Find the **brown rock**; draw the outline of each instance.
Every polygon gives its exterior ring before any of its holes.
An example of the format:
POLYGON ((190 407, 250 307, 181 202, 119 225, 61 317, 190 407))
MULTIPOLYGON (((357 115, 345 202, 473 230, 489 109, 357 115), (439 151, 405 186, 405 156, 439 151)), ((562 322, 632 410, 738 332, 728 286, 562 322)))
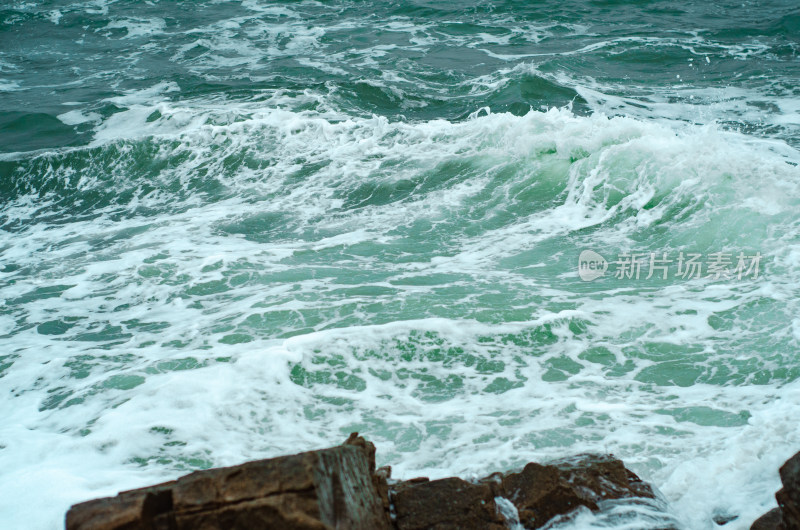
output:
POLYGON ((114 498, 97 500, 73 506, 67 514, 67 530, 132 530, 136 529, 205 530, 272 528, 293 528, 305 530, 346 529, 390 529, 383 502, 373 482, 375 446, 356 436, 351 437, 344 446, 271 459, 251 462, 237 466, 195 472, 165 485, 122 493, 114 498))
POLYGON ((782 513, 780 508, 774 508, 755 521, 749 530, 778 530, 782 520, 782 513))
POLYGON ((783 488, 776 493, 776 498, 782 513, 782 530, 800 530, 800 452, 786 461, 779 471, 783 488))
POLYGON ((534 463, 530 463, 519 473, 513 473, 504 478, 502 482, 503 496, 509 499, 518 510, 520 523, 527 528, 538 528, 556 515, 568 513, 580 505, 585 505, 592 510, 598 510, 596 503, 582 495, 574 491, 570 484, 561 480, 559 470, 552 466, 544 466, 534 463))
POLYGON ((241 529, 269 529, 328 530, 335 528, 351 528, 347 526, 335 526, 321 522, 315 499, 289 493, 276 496, 245 501, 232 505, 225 505, 212 510, 175 514, 175 528, 179 530, 202 530, 241 529))
POLYGON ((498 509, 495 497, 505 497, 517 508, 519 522, 527 529, 540 528, 555 516, 567 514, 581 505, 596 512, 604 500, 628 498, 655 498, 652 488, 623 466, 622 462, 610 456, 584 455, 546 465, 530 463, 520 472, 507 474, 495 473, 473 484, 456 478, 429 481, 424 478, 399 483, 389 488, 396 517, 396 529, 401 530, 463 528, 507 528, 507 522, 498 509))
POLYGON ((79 529, 93 529, 110 528, 123 530, 146 529, 155 528, 153 518, 172 509, 172 498, 170 489, 174 482, 170 482, 142 489, 121 492, 117 497, 99 499, 77 504, 71 508, 66 517, 66 530, 79 529))
POLYGON ((234 530, 238 529, 353 530, 438 530, 463 529, 500 530, 518 523, 529 529, 540 528, 554 517, 566 515, 581 506, 593 510, 602 509, 603 500, 630 498, 655 498, 652 489, 613 457, 585 455, 544 465, 531 463, 518 473, 495 473, 474 483, 453 477, 433 481, 423 477, 393 484, 390 467, 375 469, 375 446, 354 433, 342 446, 192 473, 175 481, 148 488, 123 492, 116 497, 74 505, 67 515, 67 530, 234 530))
POLYGON ((373 484, 381 499, 385 515, 387 519, 391 520, 392 508, 389 496, 389 487, 388 482, 391 477, 391 466, 385 466, 377 469, 373 475, 373 484))
POLYGON ((411 482, 398 484, 392 490, 392 498, 396 515, 395 525, 398 530, 443 530, 458 529, 467 530, 474 529, 497 530, 506 529, 504 518, 499 515, 494 500, 492 488, 486 484, 473 484, 458 478, 446 478, 440 480, 411 482))
POLYGON ((359 436, 357 432, 352 432, 343 445, 351 445, 362 448, 362 449, 367 455, 368 459, 369 473, 372 474, 376 471, 376 448, 374 444, 359 436))
POLYGON ((783 488, 775 494, 779 507, 773 509, 762 516, 753 523, 750 530, 800 530, 800 451, 784 463, 779 472, 783 488))
POLYGON ((637 476, 626 468, 621 461, 607 455, 582 455, 571 459, 558 461, 545 465, 530 463, 519 473, 511 473, 502 477, 498 494, 510 500, 518 510, 520 523, 526 528, 532 529, 540 527, 557 515, 567 514, 579 506, 584 506, 595 512, 601 507, 597 504, 604 500, 640 497, 655 499, 652 489, 637 476))

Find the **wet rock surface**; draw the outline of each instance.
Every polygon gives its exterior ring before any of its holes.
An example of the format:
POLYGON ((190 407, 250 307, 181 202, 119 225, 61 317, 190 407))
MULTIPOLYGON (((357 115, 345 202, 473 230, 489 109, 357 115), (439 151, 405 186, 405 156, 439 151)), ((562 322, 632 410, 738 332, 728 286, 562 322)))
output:
POLYGON ((606 455, 582 455, 574 458, 559 461, 546 465, 533 463, 527 464, 521 472, 508 474, 501 480, 502 492, 500 496, 508 498, 516 507, 519 513, 520 523, 527 528, 538 528, 557 515, 565 514, 582 505, 593 511, 598 511, 603 501, 627 498, 655 498, 652 488, 632 472, 625 468, 621 461, 606 455))
POLYGON ((545 464, 529 463, 519 472, 495 473, 477 481, 469 481, 453 477, 436 480, 421 478, 393 482, 389 466, 375 470, 375 446, 353 433, 342 446, 192 473, 172 482, 121 493, 117 497, 94 500, 73 506, 67 514, 66 530, 131 530, 248 529, 271 528, 311 530, 340 529, 371 529, 422 530, 477 529, 498 530, 511 527, 531 529, 541 528, 554 517, 567 516, 577 510, 599 511, 615 500, 652 500, 656 498, 652 488, 624 466, 620 460, 607 455, 582 455, 545 464))

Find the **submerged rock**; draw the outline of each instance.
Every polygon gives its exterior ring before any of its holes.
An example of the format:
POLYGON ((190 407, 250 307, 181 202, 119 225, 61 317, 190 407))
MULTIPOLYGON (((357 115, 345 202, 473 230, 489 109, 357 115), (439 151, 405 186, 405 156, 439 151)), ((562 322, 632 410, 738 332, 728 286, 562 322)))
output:
POLYGON ((425 478, 391 482, 391 467, 375 469, 375 446, 353 433, 343 446, 192 473, 175 481, 121 493, 115 497, 85 502, 72 507, 66 517, 67 530, 90 530, 291 529, 310 530, 347 529, 374 529, 419 530, 540 528, 555 517, 588 511, 598 512, 615 501, 643 502, 655 499, 653 489, 625 467, 621 461, 606 455, 582 455, 544 465, 529 462, 520 472, 497 473, 473 482, 454 477, 431 481, 425 478))
POLYGON ((712 516, 712 521, 719 526, 723 526, 733 521, 737 520, 739 516, 735 514, 725 513, 718 513, 712 516))

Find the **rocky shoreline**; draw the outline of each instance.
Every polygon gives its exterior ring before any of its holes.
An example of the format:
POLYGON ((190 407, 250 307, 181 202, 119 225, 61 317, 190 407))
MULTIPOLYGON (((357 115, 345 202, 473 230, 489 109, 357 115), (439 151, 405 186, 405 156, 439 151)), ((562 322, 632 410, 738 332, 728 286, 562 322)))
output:
MULTIPOLYGON (((678 528, 657 492, 611 455, 580 455, 546 464, 528 463, 520 472, 494 473, 482 479, 469 481, 454 477, 432 480, 422 477, 404 481, 391 480, 391 467, 375 468, 375 446, 354 432, 341 446, 191 473, 174 481, 73 505, 66 515, 66 530, 249 530, 263 528, 310 530, 351 529, 358 530, 539 529, 586 513, 599 514, 606 512, 624 521, 626 514, 648 509, 660 529, 678 528)), ((780 469, 784 488, 776 494, 780 506, 754 523, 753 530, 799 530, 800 452, 780 469)))

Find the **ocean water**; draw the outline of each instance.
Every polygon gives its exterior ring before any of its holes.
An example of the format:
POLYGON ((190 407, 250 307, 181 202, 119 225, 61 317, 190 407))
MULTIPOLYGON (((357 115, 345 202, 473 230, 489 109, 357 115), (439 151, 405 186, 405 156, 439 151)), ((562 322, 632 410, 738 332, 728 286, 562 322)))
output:
POLYGON ((717 528, 714 517, 738 517, 724 528, 744 529, 775 504, 779 465, 800 448, 800 9, 794 0, 683 1, 631 0, 412 2, 301 1, 8 0, 0 8, 0 528, 56 529, 70 504, 173 478, 194 470, 333 445, 357 430, 377 445, 379 465, 391 464, 396 478, 474 476, 583 452, 612 452, 661 491, 662 504, 614 505, 601 515, 582 513, 555 528, 717 528), (607 260, 605 274, 588 282, 578 258, 587 249, 607 260), (685 274, 692 254, 702 269, 685 274), (715 259, 729 274, 713 275, 715 259), (635 254, 641 270, 624 265, 635 254))

